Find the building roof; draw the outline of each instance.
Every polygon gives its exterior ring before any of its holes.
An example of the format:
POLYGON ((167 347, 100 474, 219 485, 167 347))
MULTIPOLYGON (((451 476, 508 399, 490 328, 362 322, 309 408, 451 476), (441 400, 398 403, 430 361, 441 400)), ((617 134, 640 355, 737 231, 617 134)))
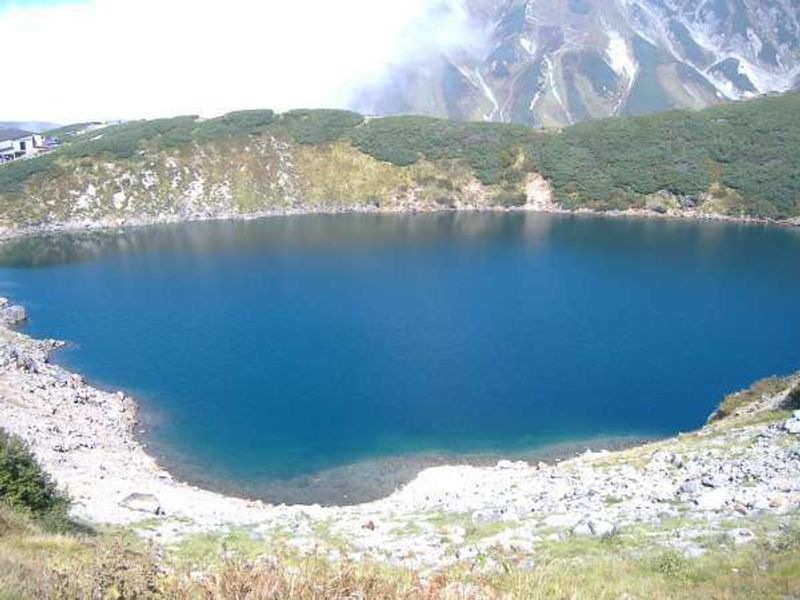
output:
POLYGON ((4 141, 13 140, 34 135, 33 133, 24 130, 12 128, 0 128, 0 141, 4 141))

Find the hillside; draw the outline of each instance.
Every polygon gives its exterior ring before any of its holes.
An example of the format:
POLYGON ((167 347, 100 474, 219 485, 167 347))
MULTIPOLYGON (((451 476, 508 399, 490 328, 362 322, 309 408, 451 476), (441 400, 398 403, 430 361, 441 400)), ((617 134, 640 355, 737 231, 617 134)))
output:
POLYGON ((516 122, 539 126, 558 126, 615 115, 642 114, 672 108, 700 108, 724 101, 796 89, 800 65, 800 10, 797 3, 750 0, 470 0, 460 3, 473 32, 455 52, 429 48, 419 56, 394 68, 384 81, 361 90, 356 107, 371 114, 419 113, 452 118, 516 122))
POLYGON ((42 157, 0 166, 0 219, 7 235, 23 228, 125 224, 275 213, 352 210, 426 210, 446 208, 520 207, 546 209, 642 210, 697 216, 711 214, 780 220, 800 216, 800 93, 721 105, 700 111, 679 111, 580 124, 562 130, 536 131, 517 125, 445 121, 427 117, 400 116, 377 119, 339 110, 298 110, 278 115, 268 110, 239 112, 206 121, 191 116, 127 123, 78 136, 58 150, 42 157))

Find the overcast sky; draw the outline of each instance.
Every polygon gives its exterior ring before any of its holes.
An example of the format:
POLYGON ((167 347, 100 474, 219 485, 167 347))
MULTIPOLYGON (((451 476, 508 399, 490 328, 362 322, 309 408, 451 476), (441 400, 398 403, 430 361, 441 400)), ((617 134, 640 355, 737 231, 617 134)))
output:
POLYGON ((482 34, 469 20, 459 0, 0 0, 0 39, 8 52, 0 59, 3 93, 0 99, 0 120, 46 120, 62 123, 105 118, 145 118, 183 114, 214 115, 243 108, 345 107, 359 84, 380 81, 390 65, 406 62, 433 48, 451 52, 475 43, 482 34))

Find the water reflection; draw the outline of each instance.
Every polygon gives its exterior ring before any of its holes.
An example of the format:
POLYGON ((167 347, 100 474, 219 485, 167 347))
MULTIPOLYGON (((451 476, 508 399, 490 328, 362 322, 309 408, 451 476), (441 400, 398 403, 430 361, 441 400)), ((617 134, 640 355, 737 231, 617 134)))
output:
MULTIPOLYGON (((724 237, 726 247, 738 238, 745 244, 759 227, 774 237, 777 227, 715 222, 690 222, 674 220, 638 218, 616 218, 593 215, 552 215, 536 213, 446 212, 419 214, 363 214, 283 216, 249 220, 184 223, 23 237, 0 245, 0 267, 18 268, 47 267, 89 261, 108 256, 147 253, 193 254, 198 256, 221 252, 239 253, 289 250, 296 251, 342 250, 381 246, 402 245, 423 246, 429 244, 474 243, 499 237, 517 239, 534 248, 545 245, 551 238, 557 238, 559 244, 578 252, 620 255, 649 251, 657 258, 664 242, 674 241, 677 235, 686 242, 683 246, 696 259, 698 251, 710 258, 718 252, 724 237)), ((800 238, 800 230, 784 228, 782 240, 790 248, 795 248, 800 238)), ((674 260, 682 258, 679 252, 666 259, 674 260)))
POLYGON ((305 215, 234 221, 218 221, 160 225, 109 230, 32 236, 10 241, 0 246, 0 266, 14 268, 46 267, 94 260, 105 256, 141 253, 203 254, 230 251, 241 252, 289 249, 298 250, 342 249, 405 243, 416 245, 449 243, 455 240, 466 242, 495 237, 522 237, 542 242, 555 222, 549 215, 447 212, 449 213, 386 215, 305 215))

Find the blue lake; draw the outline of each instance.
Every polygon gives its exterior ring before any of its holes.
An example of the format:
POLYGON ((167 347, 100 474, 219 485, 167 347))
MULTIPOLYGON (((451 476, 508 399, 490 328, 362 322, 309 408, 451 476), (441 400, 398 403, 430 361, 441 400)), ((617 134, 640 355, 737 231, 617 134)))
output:
POLYGON ((33 336, 62 338, 73 344, 55 358, 99 385, 131 392, 142 406, 146 442, 163 463, 191 481, 274 501, 339 502, 362 500, 384 493, 423 464, 469 458, 534 455, 561 444, 600 445, 614 440, 668 435, 700 426, 722 396, 759 378, 800 368, 800 230, 749 225, 516 214, 447 214, 303 216, 240 222, 210 222, 20 240, 0 249, 0 293, 28 306, 30 319, 24 330, 33 336))

